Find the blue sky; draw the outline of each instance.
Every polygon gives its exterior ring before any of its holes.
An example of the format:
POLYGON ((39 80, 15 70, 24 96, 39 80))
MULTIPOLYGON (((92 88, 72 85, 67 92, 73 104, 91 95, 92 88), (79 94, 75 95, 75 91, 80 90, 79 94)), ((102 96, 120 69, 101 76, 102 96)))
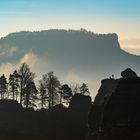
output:
MULTIPOLYGON (((0 0, 0 37, 5 36, 9 33, 24 30, 32 31, 37 30, 58 29, 76 29, 84 28, 88 30, 92 31, 96 33, 114 33, 114 32, 118 34, 120 43, 122 48, 126 50, 135 54, 140 54, 140 0, 0 0)), ((0 71, 4 73, 8 71, 12 71, 12 68, 15 68, 15 64, 10 64, 9 62, 0 66, 0 71)), ((31 52, 27 52, 21 60, 28 61, 32 63, 37 59, 35 55, 31 52)), ((68 78, 73 77, 77 81, 83 81, 74 73, 69 73, 68 78)), ((14 52, 14 46, 12 46, 10 51, 14 52)), ((89 80, 89 83, 94 83, 89 80)))
POLYGON ((1 19, 0 26, 1 27, 0 36, 4 36, 9 33, 22 30, 43 30, 53 28, 76 29, 85 28, 92 31, 99 33, 103 33, 116 32, 119 36, 120 41, 123 47, 136 48, 140 48, 140 31, 139 27, 140 23, 140 15, 139 17, 140 9, 140 0, 0 0, 0 15, 1 19))
POLYGON ((77 11, 88 15, 91 14, 89 15, 100 14, 97 16, 112 16, 127 17, 132 18, 136 17, 137 18, 139 17, 140 7, 140 1, 138 0, 94 0, 0 0, 0 6, 1 12, 7 12, 5 13, 15 12, 13 13, 20 12, 34 12, 31 14, 37 13, 42 14, 46 14, 43 12, 53 12, 49 14, 56 14, 60 13, 65 15, 65 12, 68 12, 69 14, 77 12, 77 11))

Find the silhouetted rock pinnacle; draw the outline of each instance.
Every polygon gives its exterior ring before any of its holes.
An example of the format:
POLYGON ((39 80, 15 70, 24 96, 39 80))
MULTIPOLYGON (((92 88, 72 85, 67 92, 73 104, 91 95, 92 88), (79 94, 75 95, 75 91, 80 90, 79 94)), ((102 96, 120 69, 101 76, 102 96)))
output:
POLYGON ((100 140, 115 140, 139 140, 140 138, 140 110, 139 112, 140 104, 140 79, 134 71, 129 68, 121 72, 122 78, 118 79, 110 79, 104 80, 107 84, 102 83, 101 88, 100 88, 96 98, 95 99, 95 103, 93 104, 89 118, 89 122, 91 131, 92 132, 90 138, 89 136, 89 140, 92 139, 97 140, 98 137, 100 137, 100 140))
POLYGON ((127 68, 127 69, 122 72, 121 71, 121 76, 124 78, 136 78, 137 76, 137 75, 134 71, 129 68, 127 68))

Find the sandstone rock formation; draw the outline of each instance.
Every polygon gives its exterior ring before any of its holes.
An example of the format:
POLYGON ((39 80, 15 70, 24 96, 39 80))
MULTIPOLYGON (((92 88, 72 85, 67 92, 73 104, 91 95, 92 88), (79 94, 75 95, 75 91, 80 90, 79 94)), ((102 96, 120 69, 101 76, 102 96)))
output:
POLYGON ((140 110, 139 112, 140 104, 140 79, 135 72, 128 68, 128 69, 124 70, 121 74, 122 77, 119 79, 107 79, 102 81, 102 84, 96 97, 89 116, 89 124, 91 132, 90 132, 88 140, 96 139, 105 140, 125 140, 136 140, 140 139, 140 110))

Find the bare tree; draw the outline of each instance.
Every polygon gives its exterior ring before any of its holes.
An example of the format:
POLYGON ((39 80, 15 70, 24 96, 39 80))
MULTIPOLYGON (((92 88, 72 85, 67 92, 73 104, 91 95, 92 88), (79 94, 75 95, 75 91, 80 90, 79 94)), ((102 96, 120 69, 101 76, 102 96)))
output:
POLYGON ((21 105, 22 103, 23 98, 22 100, 23 97, 23 93, 24 95, 23 91, 30 82, 33 81, 34 77, 35 77, 35 73, 33 73, 31 72, 29 67, 28 64, 24 63, 23 63, 19 69, 18 71, 20 79, 20 101, 21 105))
POLYGON ((58 96, 57 95, 58 89, 60 85, 60 83, 58 79, 53 73, 54 72, 50 72, 44 75, 43 76, 43 81, 44 79, 46 86, 45 84, 48 94, 48 107, 51 108, 55 105, 54 102, 55 104, 55 99, 56 101, 58 96))
POLYGON ((38 90, 39 96, 39 100, 41 101, 40 105, 41 103, 41 108, 45 108, 44 107, 46 104, 46 102, 48 98, 48 93, 46 87, 45 88, 46 83, 45 82, 47 81, 43 81, 43 79, 39 81, 39 86, 38 90))
POLYGON ((34 82, 32 81, 31 80, 23 90, 23 94, 24 92, 23 97, 23 102, 26 108, 31 107, 36 107, 36 103, 35 105, 37 98, 38 100, 37 95, 38 91, 37 90, 34 82))

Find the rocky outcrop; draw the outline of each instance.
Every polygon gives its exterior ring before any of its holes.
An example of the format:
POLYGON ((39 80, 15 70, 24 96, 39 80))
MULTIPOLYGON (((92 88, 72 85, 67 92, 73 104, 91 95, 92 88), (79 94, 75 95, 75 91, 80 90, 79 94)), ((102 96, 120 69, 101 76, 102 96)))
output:
POLYGON ((98 93, 95 98, 93 105, 90 111, 89 120, 89 128, 92 132, 97 131, 99 130, 102 123, 103 115, 104 108, 111 96, 114 91, 115 91, 118 84, 120 80, 121 79, 117 79, 109 78, 110 79, 105 79, 101 81, 101 86, 99 90, 98 89, 98 93))
POLYGON ((114 79, 102 81, 102 84, 96 97, 89 117, 89 121, 91 132, 90 137, 89 135, 89 140, 93 139, 95 140, 99 138, 100 136, 100 140, 106 140, 106 139, 110 140, 114 139, 119 140, 127 139, 125 140, 132 140, 136 139, 136 140, 140 139, 140 134, 139 136, 140 130, 140 110, 139 112, 140 104, 140 77, 138 77, 136 73, 130 69, 127 69, 121 73, 122 77, 119 79, 114 79))
POLYGON ((119 79, 115 79, 109 78, 111 79, 105 79, 101 81, 101 86, 99 90, 98 91, 97 97, 96 95, 94 102, 94 105, 99 106, 104 105, 108 100, 112 94, 115 90, 117 86, 119 81, 121 80, 119 79))
POLYGON ((126 126, 124 127, 136 126, 136 125, 140 127, 140 110, 139 112, 140 104, 140 78, 138 77, 130 78, 130 77, 128 78, 122 78, 119 83, 115 91, 111 96, 105 108, 104 121, 104 123, 109 124, 112 126, 114 126, 118 127, 118 126, 122 127, 126 126))
POLYGON ((3 99, 4 100, 0 100, 0 111, 22 111, 23 109, 21 104, 20 104, 16 101, 15 100, 3 99))
POLYGON ((121 76, 124 78, 136 78, 137 76, 136 72, 135 72, 129 68, 127 68, 127 69, 121 72, 121 76))
POLYGON ((76 109, 74 108, 78 109, 82 110, 80 109, 84 110, 88 111, 88 110, 91 105, 91 97, 90 96, 86 96, 81 94, 75 94, 71 99, 69 108, 76 109))

